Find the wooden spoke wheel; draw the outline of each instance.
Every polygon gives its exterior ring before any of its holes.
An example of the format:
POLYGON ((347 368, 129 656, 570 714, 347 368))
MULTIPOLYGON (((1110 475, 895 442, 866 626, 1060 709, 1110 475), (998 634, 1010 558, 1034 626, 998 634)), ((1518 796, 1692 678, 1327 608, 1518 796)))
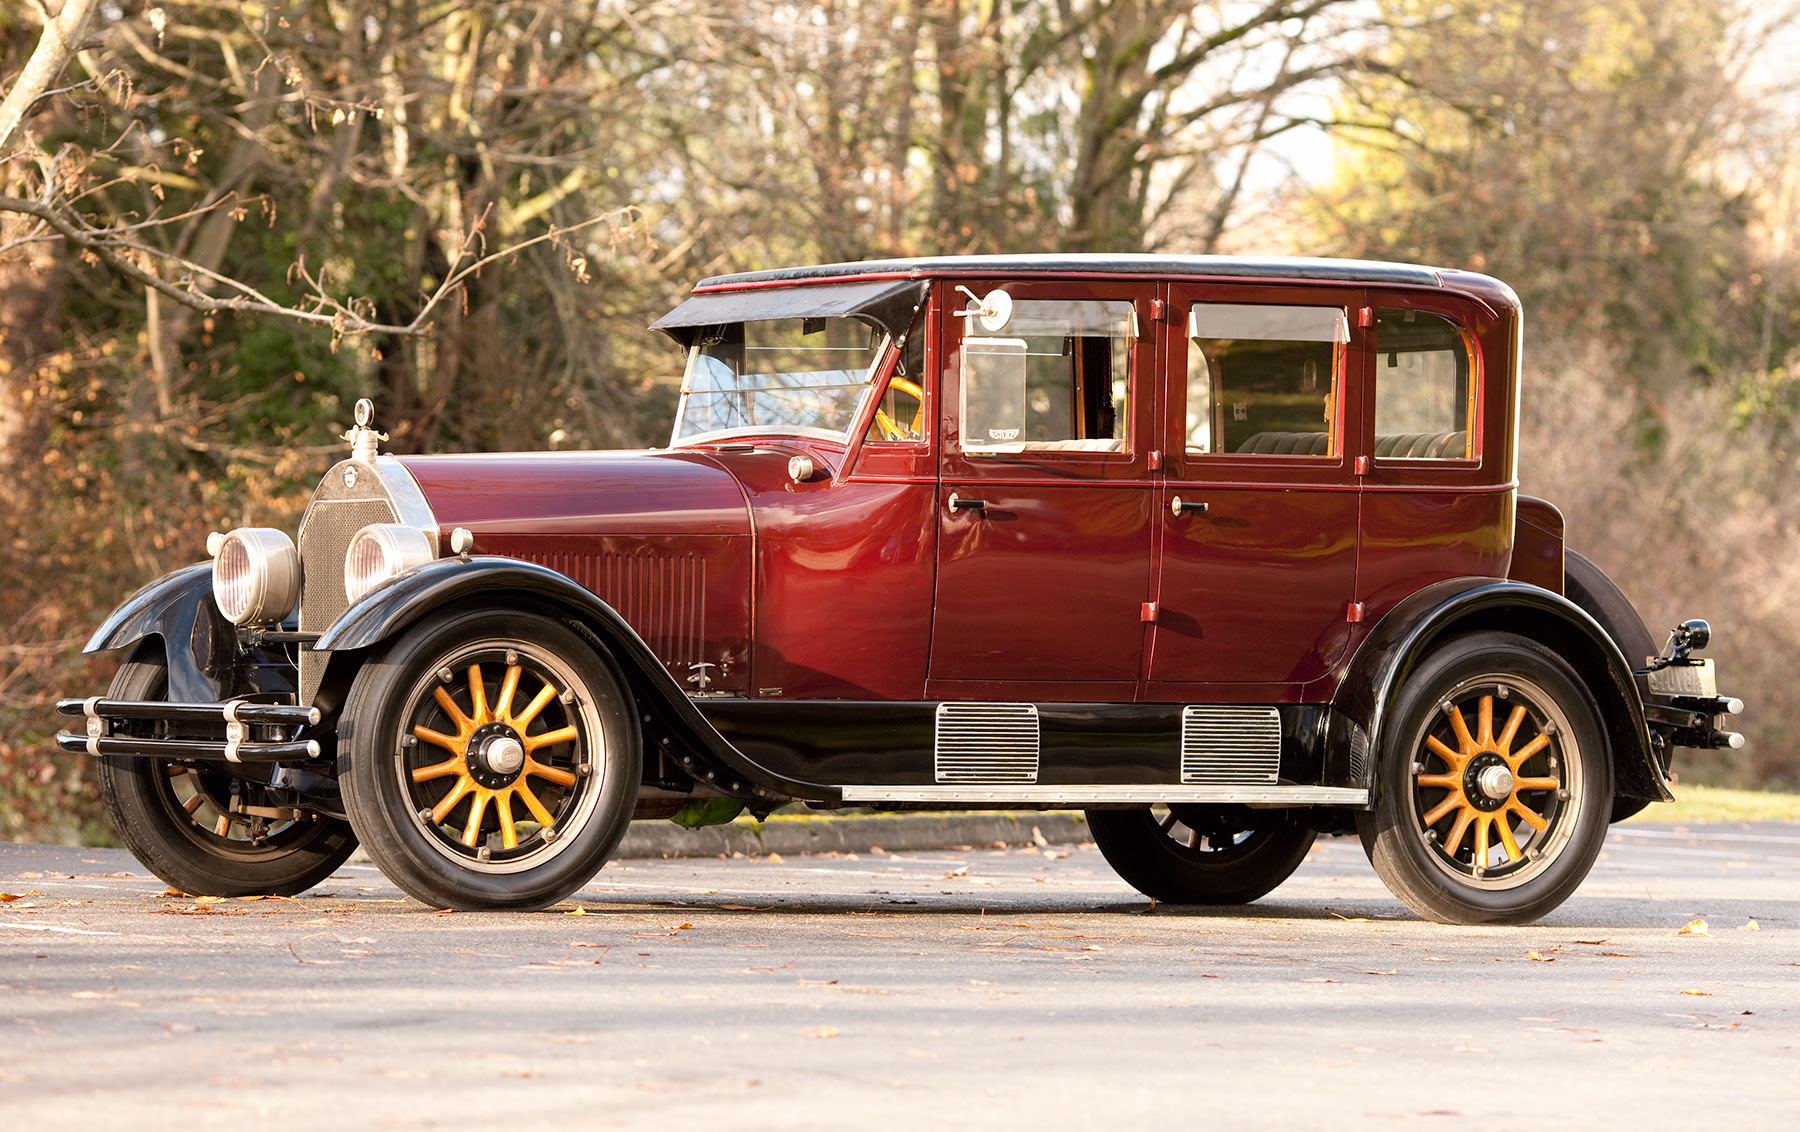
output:
POLYGON ((428 904, 469 909, 538 907, 559 900, 581 886, 601 866, 629 823, 638 784, 639 744, 625 685, 587 643, 556 621, 530 614, 474 612, 430 620, 407 634, 359 674, 342 715, 350 727, 345 785, 347 807, 371 854, 395 883, 428 904))
POLYGON ((1600 847, 1612 805, 1610 763, 1597 707, 1572 670, 1549 650, 1512 634, 1484 633, 1456 639, 1426 659, 1399 694, 1385 734, 1376 809, 1359 818, 1359 829, 1376 870, 1400 899, 1429 919, 1462 923, 1531 921, 1561 903, 1584 878, 1600 847))
POLYGON ((1195 904, 1242 904, 1260 898, 1286 880, 1303 860, 1315 838, 1315 831, 1289 810, 1255 810, 1241 806, 1178 805, 1130 810, 1090 810, 1087 814, 1090 831, 1109 864, 1132 886, 1161 901, 1195 904))
MULTIPOLYGON (((274 805, 265 785, 268 767, 245 771, 264 778, 245 777, 218 763, 183 763, 157 759, 107 757, 99 760, 97 775, 103 800, 121 840, 148 869, 182 893, 217 896, 290 895, 306 890, 331 874, 353 851, 357 842, 346 821, 274 805)), ((139 655, 121 667, 108 694, 111 699, 142 701, 165 699, 168 675, 160 656, 139 655)), ((165 724, 160 733, 145 737, 167 737, 165 724)))

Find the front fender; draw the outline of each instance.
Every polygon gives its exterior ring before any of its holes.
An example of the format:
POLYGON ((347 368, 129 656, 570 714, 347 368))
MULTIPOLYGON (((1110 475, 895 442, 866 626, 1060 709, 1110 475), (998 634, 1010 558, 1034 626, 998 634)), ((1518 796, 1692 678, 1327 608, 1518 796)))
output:
POLYGON ((1433 646, 1450 635, 1479 630, 1498 630, 1523 635, 1552 649, 1575 669, 1595 699, 1611 743, 1616 791, 1625 797, 1674 800, 1652 750, 1642 701, 1627 662, 1605 629, 1567 598, 1535 585, 1484 578, 1458 578, 1435 583, 1407 597, 1378 623, 1351 659, 1333 702, 1333 759, 1349 783, 1371 788, 1388 712, 1400 687, 1433 646))
POLYGON ((212 594, 212 563, 206 562, 187 566, 153 581, 133 593, 108 616, 83 648, 86 653, 123 649, 155 636, 161 639, 168 668, 168 700, 208 704, 223 699, 219 675, 230 667, 235 629, 218 610, 212 594))
POLYGON ((697 780, 751 802, 778 803, 796 799, 841 803, 841 791, 831 786, 786 778, 759 766, 723 737, 700 713, 643 640, 616 610, 570 578, 541 565, 495 555, 438 559, 403 574, 362 596, 314 644, 315 650, 336 652, 366 649, 392 639, 429 614, 450 605, 484 604, 499 608, 524 602, 551 606, 585 630, 596 643, 609 651, 630 683, 648 723, 654 719, 666 733, 657 745, 697 780))

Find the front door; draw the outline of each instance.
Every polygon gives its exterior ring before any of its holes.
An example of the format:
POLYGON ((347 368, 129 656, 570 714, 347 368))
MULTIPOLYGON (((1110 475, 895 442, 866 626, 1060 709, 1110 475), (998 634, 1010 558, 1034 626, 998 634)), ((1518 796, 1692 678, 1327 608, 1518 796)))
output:
POLYGON ((1359 486, 1345 438, 1357 438, 1360 404, 1346 392, 1362 363, 1361 292, 1240 285, 1178 285, 1172 288, 1166 335, 1169 410, 1165 424, 1170 464, 1158 500, 1159 581, 1148 694, 1154 701, 1202 698, 1194 684, 1236 684, 1240 695, 1283 700, 1328 672, 1348 645, 1357 562, 1359 486))
POLYGON ((1133 699, 1141 673, 1154 517, 1148 457, 1157 345, 1151 319, 1152 283, 1008 281, 970 279, 961 284, 972 297, 942 327, 941 465, 937 589, 927 692, 934 698, 1035 698, 1027 685, 1056 684, 1041 698, 1133 699))

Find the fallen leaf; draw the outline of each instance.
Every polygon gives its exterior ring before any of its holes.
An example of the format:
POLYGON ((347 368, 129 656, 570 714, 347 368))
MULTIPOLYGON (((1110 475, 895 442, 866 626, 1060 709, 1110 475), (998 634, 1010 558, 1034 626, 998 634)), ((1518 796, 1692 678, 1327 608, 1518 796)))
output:
POLYGON ((1695 918, 1683 925, 1675 934, 1680 935, 1688 935, 1709 936, 1708 923, 1702 918, 1695 918))
POLYGON ((1035 846, 1041 849, 1048 847, 1049 843, 1037 825, 1032 826, 1032 839, 1035 846))
POLYGON ((1695 996, 1712 996, 1713 992, 1707 992, 1702 990, 1692 989, 1687 989, 1680 992, 1684 995, 1695 996))
POLYGON ((204 895, 192 898, 196 904, 214 904, 223 902, 226 898, 220 896, 208 895, 204 895))
POLYGON ((805 1032, 800 1036, 811 1038, 833 1038, 837 1036, 839 1032, 837 1028, 832 1026, 822 1026, 814 1030, 805 1032))
POLYGON ((785 860, 780 853, 773 851, 767 854, 766 859, 769 863, 780 864, 785 863, 785 860))
POLYGON ((178 898, 185 899, 189 897, 188 894, 171 886, 166 888, 162 893, 158 894, 159 898, 178 898))
POLYGON ((1575 940, 1576 944, 1594 946, 1605 944, 1609 940, 1604 939, 1586 940, 1575 940))
POLYGON ((1760 931, 1760 924, 1754 919, 1749 919, 1747 922, 1739 926, 1739 930, 1760 931))
POLYGON ((1610 957, 1631 958, 1638 957, 1633 953, 1609 952, 1600 953, 1604 957, 1610 957))
POLYGON ((1544 962, 1554 962, 1554 957, 1548 957, 1535 950, 1528 950, 1527 957, 1533 961, 1544 962))
POLYGON ((565 914, 570 915, 575 915, 577 916, 586 914, 586 910, 582 905, 577 905, 565 914))
POLYGON ((1353 923, 1369 923, 1373 922, 1371 919, 1363 917, 1347 917, 1336 913, 1332 913, 1333 916, 1344 922, 1353 923))
POLYGON ((1313 983, 1335 983, 1340 981, 1332 977, 1310 977, 1302 981, 1313 983))
POLYGON ((944 877, 948 879, 962 876, 967 874, 969 870, 969 866, 965 864, 945 873, 944 877))

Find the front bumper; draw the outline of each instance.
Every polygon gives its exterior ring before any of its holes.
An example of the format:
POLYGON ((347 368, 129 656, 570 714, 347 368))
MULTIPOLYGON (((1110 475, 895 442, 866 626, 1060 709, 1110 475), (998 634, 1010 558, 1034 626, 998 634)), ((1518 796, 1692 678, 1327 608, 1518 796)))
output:
POLYGON ((62 715, 86 719, 83 732, 59 731, 55 739, 61 751, 99 756, 154 758, 252 764, 315 760, 322 754, 318 740, 303 737, 303 730, 319 725, 320 715, 318 708, 235 700, 219 703, 176 703, 156 701, 129 701, 92 698, 59 700, 56 711, 62 715), (202 733, 198 736, 169 736, 170 729, 202 733))

